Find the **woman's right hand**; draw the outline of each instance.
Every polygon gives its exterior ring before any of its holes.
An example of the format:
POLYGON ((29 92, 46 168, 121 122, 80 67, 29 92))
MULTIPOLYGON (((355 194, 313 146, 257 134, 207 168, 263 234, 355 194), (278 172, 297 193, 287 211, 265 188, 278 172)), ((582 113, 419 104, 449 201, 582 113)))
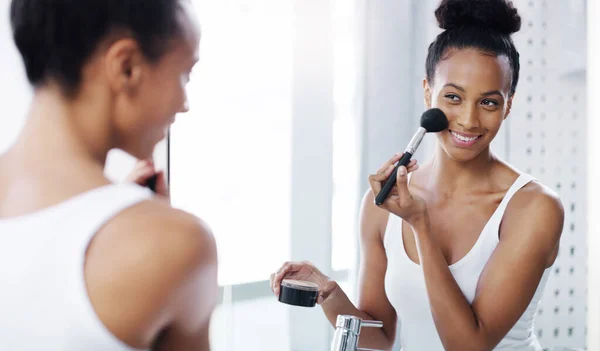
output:
POLYGON ((146 187, 148 182, 153 176, 157 176, 156 182, 156 186, 154 190, 156 194, 164 196, 169 198, 169 192, 167 186, 166 179, 164 171, 157 171, 154 164, 152 160, 142 160, 137 162, 133 170, 128 176, 126 181, 135 183, 144 187, 146 187))
POLYGON ((319 291, 319 295, 316 302, 320 304, 327 299, 338 286, 335 282, 331 280, 324 274, 317 269, 312 263, 305 261, 301 262, 287 262, 280 267, 278 271, 270 275, 270 281, 271 289, 276 296, 279 296, 282 279, 290 279, 311 282, 317 284, 319 291))

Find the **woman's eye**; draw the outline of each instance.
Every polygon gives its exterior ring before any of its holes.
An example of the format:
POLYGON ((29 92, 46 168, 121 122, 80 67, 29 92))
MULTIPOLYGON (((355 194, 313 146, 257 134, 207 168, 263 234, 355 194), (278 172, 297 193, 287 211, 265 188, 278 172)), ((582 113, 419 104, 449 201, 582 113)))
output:
POLYGON ((444 96, 446 97, 444 98, 446 98, 452 101, 460 101, 460 99, 458 95, 452 94, 448 94, 444 96))
POLYGON ((492 107, 500 105, 496 101, 492 100, 491 100, 486 99, 482 101, 482 103, 483 105, 492 107))

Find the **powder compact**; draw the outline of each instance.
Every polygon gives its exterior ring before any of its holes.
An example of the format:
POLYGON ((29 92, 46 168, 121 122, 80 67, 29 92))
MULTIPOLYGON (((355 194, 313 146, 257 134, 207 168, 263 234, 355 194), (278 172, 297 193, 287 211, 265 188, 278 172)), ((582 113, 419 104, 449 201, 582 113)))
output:
POLYGON ((310 282, 294 280, 284 279, 281 284, 279 298, 279 302, 285 303, 285 304, 303 307, 315 307, 318 295, 318 285, 310 282))

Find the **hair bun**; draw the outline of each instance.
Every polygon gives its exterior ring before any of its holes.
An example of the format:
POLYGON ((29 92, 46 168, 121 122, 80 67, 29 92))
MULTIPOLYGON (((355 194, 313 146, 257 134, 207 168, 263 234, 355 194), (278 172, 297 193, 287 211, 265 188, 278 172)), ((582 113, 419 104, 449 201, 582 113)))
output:
POLYGON ((443 0, 435 11, 435 15, 440 28, 447 30, 459 27, 471 26, 488 29, 502 34, 509 35, 519 31, 521 27, 521 18, 512 1, 508 0, 443 0))

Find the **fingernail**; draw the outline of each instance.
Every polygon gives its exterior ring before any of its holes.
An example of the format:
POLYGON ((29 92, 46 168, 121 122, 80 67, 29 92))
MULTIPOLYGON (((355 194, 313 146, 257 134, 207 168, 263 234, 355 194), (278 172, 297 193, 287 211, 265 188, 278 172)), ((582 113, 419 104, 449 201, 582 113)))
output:
POLYGON ((400 167, 398 171, 399 175, 401 176, 405 176, 406 174, 406 168, 404 167, 400 167))

